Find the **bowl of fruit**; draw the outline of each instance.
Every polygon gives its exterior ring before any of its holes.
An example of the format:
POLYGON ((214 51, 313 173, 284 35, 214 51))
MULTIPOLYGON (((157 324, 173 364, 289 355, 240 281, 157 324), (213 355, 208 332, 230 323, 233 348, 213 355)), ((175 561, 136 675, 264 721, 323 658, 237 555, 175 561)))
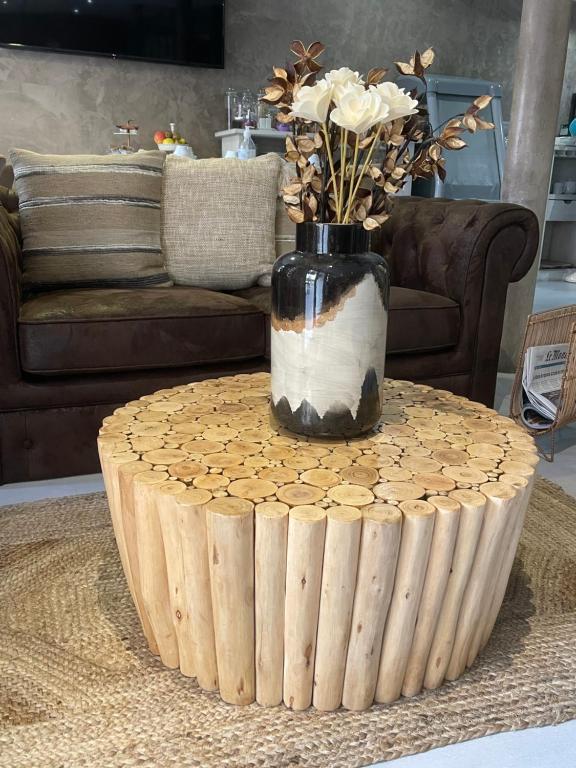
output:
POLYGON ((179 134, 175 129, 175 123, 170 123, 170 130, 166 131, 159 130, 154 133, 154 140, 159 150, 166 152, 174 152, 177 146, 182 145, 187 145, 186 139, 179 134))

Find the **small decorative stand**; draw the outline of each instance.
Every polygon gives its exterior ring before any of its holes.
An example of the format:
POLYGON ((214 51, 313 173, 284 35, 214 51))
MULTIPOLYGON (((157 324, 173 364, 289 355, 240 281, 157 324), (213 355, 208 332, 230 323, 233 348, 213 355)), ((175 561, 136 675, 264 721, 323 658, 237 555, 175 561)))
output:
POLYGON ((196 679, 203 690, 218 691, 226 703, 304 708, 364 710, 374 702, 388 703, 460 677, 488 642, 503 599, 530 495, 537 457, 533 442, 513 421, 482 405, 426 386, 385 379, 383 418, 376 429, 359 440, 303 438, 271 427, 268 415, 270 376, 263 373, 208 380, 164 390, 131 402, 104 420, 98 443, 113 525, 124 573, 150 649, 167 666, 196 679))
POLYGON ((539 446, 539 454, 548 461, 553 461, 555 449, 555 437, 558 429, 576 420, 576 304, 536 314, 529 315, 522 349, 516 373, 511 396, 510 416, 528 433, 534 437, 551 436, 551 446, 549 455, 539 446), (521 419, 523 401, 522 376, 526 350, 530 347, 543 345, 562 344, 569 344, 567 360, 556 417, 547 429, 529 429, 521 419))

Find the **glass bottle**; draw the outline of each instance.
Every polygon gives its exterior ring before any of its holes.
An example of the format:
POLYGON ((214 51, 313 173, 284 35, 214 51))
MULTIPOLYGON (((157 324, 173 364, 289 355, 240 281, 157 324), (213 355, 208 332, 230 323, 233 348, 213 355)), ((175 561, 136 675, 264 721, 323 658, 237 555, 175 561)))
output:
POLYGON ((243 138, 238 151, 238 158, 240 159, 247 160, 256 157, 256 146, 251 137, 251 131, 249 126, 246 126, 244 130, 243 138))

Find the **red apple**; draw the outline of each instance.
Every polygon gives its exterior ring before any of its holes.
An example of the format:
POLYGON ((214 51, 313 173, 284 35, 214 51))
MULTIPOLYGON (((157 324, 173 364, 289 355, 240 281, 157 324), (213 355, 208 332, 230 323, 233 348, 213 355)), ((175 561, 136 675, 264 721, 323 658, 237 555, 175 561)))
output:
POLYGON ((155 142, 155 143, 159 144, 163 142, 166 136, 165 132, 161 131, 156 131, 153 138, 155 142))

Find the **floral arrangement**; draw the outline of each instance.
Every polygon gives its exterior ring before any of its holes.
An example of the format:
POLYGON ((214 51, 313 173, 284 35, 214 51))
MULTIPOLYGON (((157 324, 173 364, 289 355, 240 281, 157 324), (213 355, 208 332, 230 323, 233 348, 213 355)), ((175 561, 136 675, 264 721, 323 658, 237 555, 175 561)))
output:
POLYGON ((262 100, 278 108, 277 121, 292 124, 292 133, 286 140, 286 159, 296 164, 297 175, 283 190, 283 198, 290 219, 297 223, 308 221, 343 223, 361 222, 367 230, 378 228, 390 215, 390 197, 401 189, 408 177, 446 177, 442 150, 459 150, 468 145, 461 137, 462 133, 495 128, 493 124, 480 118, 477 113, 490 103, 491 96, 478 96, 464 114, 456 115, 433 132, 424 106, 426 87, 425 72, 435 59, 431 47, 422 53, 416 52, 409 63, 394 62, 400 74, 416 76, 425 86, 419 98, 414 91, 408 93, 391 81, 382 81, 388 71, 383 68, 372 68, 365 77, 345 67, 327 72, 321 80, 317 77, 322 67, 316 60, 325 50, 323 43, 315 42, 307 47, 300 41, 293 41, 291 49, 298 59, 284 68, 275 66, 262 100))

